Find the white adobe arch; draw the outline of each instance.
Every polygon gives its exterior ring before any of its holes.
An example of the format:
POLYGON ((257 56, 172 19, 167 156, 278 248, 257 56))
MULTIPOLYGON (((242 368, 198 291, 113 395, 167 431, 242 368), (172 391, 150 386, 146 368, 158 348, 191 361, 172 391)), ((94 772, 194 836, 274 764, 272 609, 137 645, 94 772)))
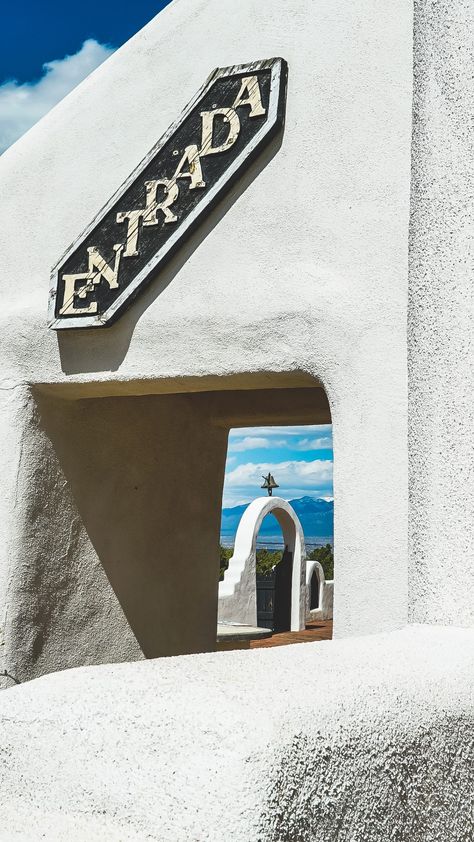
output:
POLYGON ((233 554, 223 580, 219 585, 218 617, 220 621, 230 621, 253 625, 257 625, 256 580, 256 541, 263 519, 270 513, 276 517, 283 533, 283 542, 292 555, 291 616, 291 631, 297 631, 305 627, 306 606, 306 554, 303 531, 295 511, 287 501, 278 497, 261 497, 252 501, 244 512, 237 530, 233 554))
POLYGON ((313 573, 316 573, 318 581, 319 596, 318 601, 318 606, 313 611, 319 610, 321 603, 325 582, 325 575, 321 563, 313 559, 308 559, 306 566, 306 580, 308 600, 308 614, 312 611, 311 606, 311 582, 313 573))
POLYGON ((327 620, 333 618, 333 580, 326 580, 323 567, 317 560, 309 559, 306 563, 307 608, 307 620, 327 620), (318 606, 311 610, 311 582, 313 573, 316 573, 318 579, 319 595, 318 606))

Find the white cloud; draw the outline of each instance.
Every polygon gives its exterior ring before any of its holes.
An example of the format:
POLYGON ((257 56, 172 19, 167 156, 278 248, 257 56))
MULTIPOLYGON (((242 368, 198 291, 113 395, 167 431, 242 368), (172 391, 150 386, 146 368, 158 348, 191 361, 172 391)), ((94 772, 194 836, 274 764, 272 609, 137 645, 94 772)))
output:
POLYGON ((241 439, 237 439, 229 442, 229 450, 235 452, 242 452, 254 449, 265 448, 269 446, 269 441, 267 438, 246 436, 241 439))
POLYGON ((308 425, 306 426, 280 427, 264 427, 240 428, 232 430, 229 435, 229 452, 237 452, 244 453, 249 450, 279 448, 294 449, 304 451, 327 449, 332 449, 332 430, 331 425, 308 425), (315 433, 319 436, 314 438, 309 438, 307 433, 315 433))
POLYGON ((332 436, 320 437, 322 438, 310 439, 306 438, 289 445, 296 449, 306 451, 313 450, 328 449, 332 449, 332 436))
POLYGON ((278 463, 258 463, 250 462, 239 465, 226 473, 224 487, 223 504, 225 508, 250 502, 254 498, 265 494, 260 487, 263 481, 262 476, 271 471, 280 487, 275 493, 287 500, 299 498, 306 495, 317 498, 332 499, 333 487, 333 460, 314 460, 310 461, 296 460, 289 460, 278 463))
POLYGON ((43 65, 43 76, 38 80, 21 84, 15 80, 8 81, 0 86, 0 154, 15 141, 111 54, 114 49, 93 39, 87 39, 78 52, 65 58, 48 62, 43 65))
POLYGON ((309 436, 313 435, 320 437, 330 435, 332 431, 332 424, 325 424, 323 425, 300 425, 288 426, 235 428, 230 431, 229 438, 229 442, 236 438, 244 436, 255 437, 271 437, 276 436, 280 437, 295 436, 309 436))
POLYGON ((332 483, 333 462, 329 460, 297 461, 292 460, 275 464, 263 463, 248 463, 240 465, 235 468, 226 475, 226 487, 240 487, 255 484, 258 488, 262 483, 261 477, 270 470, 275 477, 277 482, 281 485, 303 488, 311 488, 332 483))
POLYGON ((275 493, 288 500, 294 499, 307 495, 317 498, 332 499, 332 474, 333 464, 331 459, 309 459, 303 457, 305 451, 309 457, 312 450, 332 449, 332 424, 322 425, 297 425, 291 426, 234 428, 229 435, 229 452, 236 455, 228 456, 223 496, 223 507, 239 505, 265 493, 260 487, 263 481, 261 476, 271 471, 280 487, 275 493), (274 449, 272 463, 251 462, 251 451, 258 449, 274 449), (302 454, 301 459, 290 458, 284 461, 284 450, 297 451, 302 454), (274 459, 279 448, 278 458, 274 459))
POLYGON ((267 449, 275 447, 283 447, 287 444, 285 440, 281 440, 275 441, 268 438, 253 436, 245 436, 241 439, 233 440, 229 442, 229 450, 233 452, 244 452, 248 450, 263 449, 267 449))

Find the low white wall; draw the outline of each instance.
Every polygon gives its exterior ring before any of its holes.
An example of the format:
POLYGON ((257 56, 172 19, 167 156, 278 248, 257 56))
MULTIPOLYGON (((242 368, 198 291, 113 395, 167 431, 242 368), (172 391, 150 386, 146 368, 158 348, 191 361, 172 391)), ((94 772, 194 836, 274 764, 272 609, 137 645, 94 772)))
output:
POLYGON ((474 630, 414 627, 395 633, 243 652, 218 653, 78 669, 44 677, 0 694, 0 790, 2 794, 2 838, 23 842, 44 838, 51 842, 105 842, 156 840, 160 842, 283 842, 287 840, 330 842, 467 842, 474 838, 472 795, 474 788, 474 630))
POLYGON ((307 560, 306 565, 307 610, 306 615, 306 620, 308 621, 333 619, 334 581, 330 580, 326 581, 324 571, 322 566, 317 560, 307 560), (314 571, 318 577, 319 589, 319 594, 318 607, 314 609, 310 609, 311 599, 311 579, 314 571))
POLYGON ((330 580, 325 582, 325 586, 323 592, 322 608, 323 616, 323 620, 333 619, 333 612, 334 590, 334 580, 330 580))

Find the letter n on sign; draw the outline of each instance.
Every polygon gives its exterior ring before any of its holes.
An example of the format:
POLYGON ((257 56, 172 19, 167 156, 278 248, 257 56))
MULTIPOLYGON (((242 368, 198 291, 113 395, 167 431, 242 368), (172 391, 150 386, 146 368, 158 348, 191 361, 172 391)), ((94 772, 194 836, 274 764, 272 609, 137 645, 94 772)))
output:
POLYGON ((268 60, 215 70, 176 122, 158 142, 139 166, 111 199, 78 240, 71 246, 52 272, 52 283, 49 298, 49 325, 52 329, 107 327, 125 310, 142 289, 179 248, 181 244, 283 125, 286 100, 287 64, 281 57, 268 60))

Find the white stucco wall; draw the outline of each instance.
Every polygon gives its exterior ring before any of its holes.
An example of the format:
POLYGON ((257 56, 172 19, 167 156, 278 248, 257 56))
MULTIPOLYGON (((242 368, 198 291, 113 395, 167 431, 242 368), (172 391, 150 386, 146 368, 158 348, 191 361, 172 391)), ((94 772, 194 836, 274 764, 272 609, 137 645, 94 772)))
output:
POLYGON ((410 616, 414 621, 474 625, 474 302, 472 233, 473 229, 474 183, 472 135, 472 97, 474 5, 466 0, 442 0, 436 3, 415 2, 415 79, 412 195, 410 233, 409 361, 410 544, 410 616))
POLYGON ((47 676, 0 694, 0 784, 2 795, 3 838, 29 842, 33 839, 114 842, 149 839, 158 842, 286 842, 291 839, 318 842, 470 842, 474 834, 473 802, 474 792, 474 630, 422 628, 417 626, 398 632, 362 638, 238 652, 218 653, 125 664, 83 668, 47 676))
MULTIPOLYGON (((406 575, 406 287, 411 115, 411 3, 407 0, 386 0, 382 11, 377 0, 294 1, 290 15, 287 2, 258 3, 254 0, 177 0, 108 60, 0 159, 1 206, 0 329, 1 386, 8 406, 0 429, 2 440, 31 435, 26 421, 20 434, 10 428, 17 417, 14 394, 23 385, 37 384, 60 396, 94 395, 229 387, 234 376, 245 389, 249 374, 259 373, 271 387, 275 371, 321 381, 331 403, 335 453, 336 636, 402 626, 407 616, 406 575), (113 329, 91 334, 87 331, 59 336, 45 329, 50 268, 176 117, 213 68, 282 54, 290 64, 286 127, 282 144, 259 162, 159 278, 113 329), (359 588, 356 571, 363 565, 371 592, 359 588)), ((23 495, 14 503, 14 476, 44 470, 30 448, 30 465, 22 464, 20 447, 4 459, 3 540, 8 545, 13 523, 30 533, 36 504, 23 495)), ((44 537, 32 538, 26 559, 34 558, 36 540, 48 541, 48 518, 35 526, 44 537)), ((59 543, 67 541, 69 524, 65 521, 59 543)), ((12 577, 7 554, 4 582, 12 577)))
MULTIPOLYGON (((166 448, 177 425, 170 404, 155 421, 166 442, 150 434, 154 411, 133 404, 112 412, 99 399, 66 406, 63 385, 75 383, 77 394, 177 390, 206 376, 207 390, 235 375, 257 372, 272 386, 274 372, 301 372, 321 378, 331 402, 335 448, 336 636, 392 628, 406 619, 406 275, 411 66, 411 5, 404 1, 299 0, 260 5, 251 0, 177 0, 0 159, 2 227, 0 287, 2 293, 0 442, 1 616, 23 634, 4 644, 31 676, 33 633, 45 609, 50 576, 62 597, 61 564, 89 569, 104 562, 86 528, 99 522, 75 448, 54 441, 55 417, 66 418, 63 432, 93 445, 84 464, 96 472, 95 446, 112 504, 136 473, 147 518, 132 520, 136 536, 157 510, 172 554, 173 501, 155 485, 163 463, 171 478, 177 455, 166 448), (109 333, 62 337, 44 333, 50 266, 162 132, 213 67, 282 53, 291 65, 287 127, 281 149, 202 240, 109 333), (101 451, 100 433, 106 419, 120 426, 101 451), (119 441, 128 459, 106 456, 119 441), (22 627, 22 605, 32 613, 22 627)), ((86 668, 49 676, 5 692, 0 698, 2 834, 29 841, 33 831, 49 839, 154 839, 164 842, 243 842, 304 840, 444 842, 473 839, 473 630, 414 626, 401 631, 316 644, 86 668)), ((416 3, 415 92, 409 313, 411 618, 472 624, 472 409, 470 291, 465 278, 467 200, 470 181, 466 128, 467 42, 471 6, 464 0, 416 3)), ((203 488, 217 497, 226 433, 185 395, 180 424, 197 412, 203 488)), ((212 562, 205 563, 217 529, 201 495, 180 497, 203 539, 198 552, 211 589, 212 562)), ((93 581, 120 634, 115 657, 139 657, 101 568, 93 581)), ((78 615, 71 611, 53 639, 53 655, 40 669, 54 669, 71 624, 77 637, 78 615)), ((132 559, 114 535, 126 584, 132 559)), ((66 596, 93 605, 89 591, 65 588, 66 596)), ((141 545, 140 565, 149 563, 150 539, 141 545)), ((193 439, 192 423, 180 439, 193 439)))
POLYGON ((66 401, 33 397, 23 388, 1 396, 2 410, 12 432, 1 444, 5 469, 12 472, 11 483, 3 498, 4 509, 11 507, 8 538, 0 547, 2 582, 0 667, 21 682, 47 671, 84 664, 214 650, 216 639, 218 561, 217 540, 220 516, 221 483, 208 484, 208 473, 223 474, 227 433, 211 423, 200 402, 181 395, 158 395, 66 401), (188 471, 207 494, 194 499, 181 492, 188 471), (181 444, 192 436, 199 445, 189 453, 181 444))

